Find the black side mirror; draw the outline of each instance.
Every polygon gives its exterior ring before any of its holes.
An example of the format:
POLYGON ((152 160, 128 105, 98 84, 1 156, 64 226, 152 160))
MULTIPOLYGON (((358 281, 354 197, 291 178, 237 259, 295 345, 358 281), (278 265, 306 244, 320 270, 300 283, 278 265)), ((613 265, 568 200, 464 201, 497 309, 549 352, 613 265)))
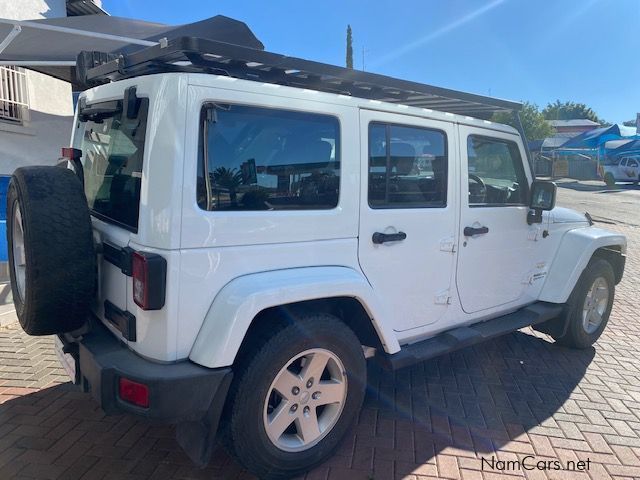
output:
POLYGON ((527 217, 527 221, 529 224, 536 223, 541 223, 542 219, 542 211, 552 210, 554 208, 556 199, 557 187, 554 182, 546 181, 533 181, 531 188, 530 211, 527 217))

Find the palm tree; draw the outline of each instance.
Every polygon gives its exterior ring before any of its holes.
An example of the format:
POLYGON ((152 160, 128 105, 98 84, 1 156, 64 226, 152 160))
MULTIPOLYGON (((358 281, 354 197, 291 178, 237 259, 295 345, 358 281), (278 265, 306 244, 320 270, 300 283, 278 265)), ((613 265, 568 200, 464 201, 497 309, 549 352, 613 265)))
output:
POLYGON ((242 183, 242 173, 235 168, 218 167, 213 171, 213 176, 215 184, 228 189, 231 203, 233 206, 237 206, 237 189, 242 183))

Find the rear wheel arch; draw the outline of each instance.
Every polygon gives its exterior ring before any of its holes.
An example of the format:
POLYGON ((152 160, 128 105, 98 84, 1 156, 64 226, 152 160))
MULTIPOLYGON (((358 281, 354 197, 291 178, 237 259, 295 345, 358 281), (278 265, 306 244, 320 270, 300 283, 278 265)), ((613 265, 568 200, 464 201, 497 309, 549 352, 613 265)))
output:
POLYGON ((270 307, 262 310, 252 320, 236 356, 236 362, 249 355, 256 346, 264 338, 294 322, 299 318, 315 313, 327 313, 336 317, 354 332, 362 345, 384 350, 380 337, 374 326, 374 321, 360 301, 352 297, 331 297, 326 298, 302 301, 270 307))
POLYGON ((196 363, 211 368, 233 365, 252 324, 261 324, 265 318, 270 320, 268 329, 278 328, 279 322, 285 320, 293 313, 301 309, 309 311, 335 313, 365 341, 383 347, 386 352, 393 353, 401 350, 393 328, 392 317, 387 305, 378 297, 361 273, 352 268, 340 266, 315 266, 263 272, 237 277, 217 292, 202 323, 188 358, 196 363), (274 320, 274 312, 280 312, 282 318, 274 320), (371 335, 371 330, 376 331, 376 336, 371 335), (326 300, 338 298, 345 300, 326 300), (380 343, 375 342, 376 337, 380 343))

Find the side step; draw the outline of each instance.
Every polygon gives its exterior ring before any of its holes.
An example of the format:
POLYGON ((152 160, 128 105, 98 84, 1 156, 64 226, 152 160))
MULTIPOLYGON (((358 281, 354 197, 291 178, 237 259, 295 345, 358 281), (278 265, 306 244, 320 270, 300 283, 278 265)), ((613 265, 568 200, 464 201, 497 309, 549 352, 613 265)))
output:
POLYGON ((408 345, 403 346, 400 352, 391 355, 384 353, 378 353, 377 358, 383 366, 395 370, 402 368, 472 345, 506 334, 528 326, 544 322, 560 315, 563 309, 563 305, 541 302, 537 302, 512 313, 465 327, 458 327, 441 333, 431 338, 408 345))

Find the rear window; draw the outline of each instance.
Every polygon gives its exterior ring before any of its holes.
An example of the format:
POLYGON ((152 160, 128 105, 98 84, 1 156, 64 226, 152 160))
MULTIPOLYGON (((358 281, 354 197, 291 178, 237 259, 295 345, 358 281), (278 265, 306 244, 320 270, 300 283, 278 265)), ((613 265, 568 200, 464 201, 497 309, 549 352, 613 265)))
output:
POLYGON ((104 105, 104 111, 89 118, 78 121, 74 138, 74 147, 83 151, 82 160, 84 174, 85 192, 90 210, 95 216, 119 225, 131 231, 137 231, 146 126, 148 111, 148 99, 142 99, 137 117, 132 119, 127 118, 122 112, 122 102, 111 102, 90 106, 98 112, 100 105, 104 105))

